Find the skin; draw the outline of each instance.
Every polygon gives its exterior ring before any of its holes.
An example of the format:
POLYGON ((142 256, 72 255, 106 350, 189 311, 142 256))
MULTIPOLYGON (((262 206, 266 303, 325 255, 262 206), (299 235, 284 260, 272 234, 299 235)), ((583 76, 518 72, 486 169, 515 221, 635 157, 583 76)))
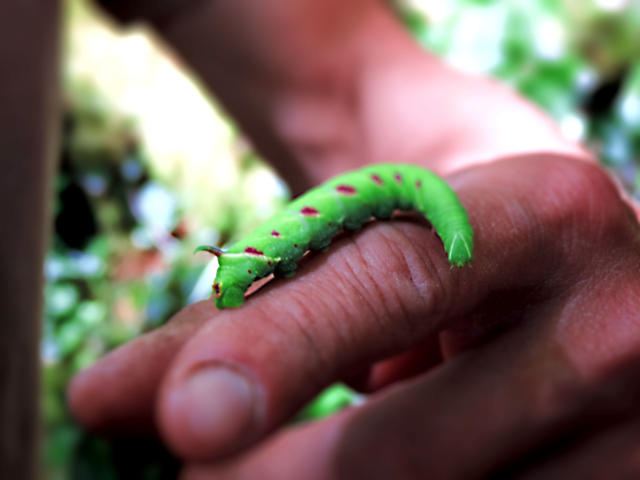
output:
POLYGON ((380 3, 372 1, 200 2, 158 29, 198 72, 263 152, 298 189, 341 171, 390 158, 442 171, 466 207, 475 232, 476 248, 472 268, 451 269, 437 240, 412 216, 367 225, 360 233, 340 238, 329 252, 305 258, 295 279, 271 282, 240 309, 219 311, 208 301, 185 307, 167 325, 120 348, 74 379, 69 391, 70 408, 81 423, 95 431, 144 431, 158 434, 184 461, 183 479, 252 479, 257 471, 265 479, 485 478, 493 472, 528 478, 638 478, 639 470, 640 331, 637 320, 640 307, 640 233, 635 213, 608 176, 585 152, 561 138, 551 121, 526 102, 493 83, 455 73, 415 46, 380 3), (282 428, 289 417, 325 385, 342 378, 373 394, 369 403, 314 424, 282 428))
POLYGON ((292 277, 298 264, 308 250, 326 250, 334 236, 342 229, 359 230, 372 216, 379 219, 389 219, 395 210, 415 210, 421 212, 431 224, 442 240, 452 266, 463 266, 471 260, 473 247, 473 232, 465 210, 450 187, 440 178, 431 172, 412 165, 388 164, 378 164, 341 175, 311 190, 295 200, 284 210, 224 252, 214 247, 200 247, 196 250, 207 250, 219 257, 219 267, 213 286, 216 306, 221 309, 241 306, 244 302, 244 293, 256 279, 263 278, 275 272, 281 276, 292 277))

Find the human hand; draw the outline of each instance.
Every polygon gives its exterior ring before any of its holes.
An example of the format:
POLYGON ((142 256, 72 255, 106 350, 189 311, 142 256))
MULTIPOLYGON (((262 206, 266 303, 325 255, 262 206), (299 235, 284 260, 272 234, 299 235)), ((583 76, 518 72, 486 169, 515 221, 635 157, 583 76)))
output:
POLYGON ((70 390, 71 407, 78 419, 90 428, 153 428, 154 419, 164 440, 186 460, 184 478, 264 478, 472 478, 503 471, 544 478, 589 478, 602 474, 614 479, 637 475, 639 417, 637 413, 640 339, 637 323, 640 260, 636 219, 606 175, 595 165, 559 157, 515 158, 460 172, 448 178, 467 208, 476 233, 476 251, 470 267, 451 269, 436 237, 420 221, 406 217, 388 222, 375 222, 358 234, 338 239, 328 253, 314 255, 303 262, 295 279, 273 282, 237 310, 217 312, 209 301, 187 307, 166 326, 119 349, 76 378, 70 390), (273 432, 322 387, 346 377, 373 393, 370 402, 323 421, 273 432), (421 369, 427 371, 406 382, 397 382, 421 369))

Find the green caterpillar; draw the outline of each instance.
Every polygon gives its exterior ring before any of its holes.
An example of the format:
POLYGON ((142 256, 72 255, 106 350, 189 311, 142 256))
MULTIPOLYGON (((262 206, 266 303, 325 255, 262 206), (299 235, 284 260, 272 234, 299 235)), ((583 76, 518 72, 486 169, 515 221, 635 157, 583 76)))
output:
POLYGON ((290 203, 288 207, 258 228, 254 233, 238 242, 225 251, 215 247, 203 246, 196 249, 209 251, 219 257, 219 267, 213 287, 218 308, 238 307, 244 303, 244 294, 253 282, 272 273, 287 277, 294 274, 298 263, 307 250, 326 250, 333 237, 342 229, 357 230, 373 216, 378 219, 389 219, 395 210, 418 210, 429 220, 442 240, 450 263, 455 266, 462 266, 471 260, 473 248, 473 231, 464 208, 449 185, 434 173, 414 165, 386 164, 375 164, 336 177, 313 189, 290 203))

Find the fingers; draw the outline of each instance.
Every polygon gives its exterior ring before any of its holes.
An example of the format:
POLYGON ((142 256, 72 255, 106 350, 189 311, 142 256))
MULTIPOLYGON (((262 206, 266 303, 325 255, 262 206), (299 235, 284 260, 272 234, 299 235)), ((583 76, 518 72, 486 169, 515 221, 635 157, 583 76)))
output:
POLYGON ((216 321, 208 323, 186 344, 173 364, 159 396, 158 419, 165 438, 176 452, 187 458, 202 458, 231 453, 265 435, 289 416, 322 387, 357 367, 398 353, 453 325, 448 322, 469 315, 477 324, 475 337, 464 341, 478 341, 500 325, 484 326, 482 312, 498 313, 513 324, 547 306, 550 300, 580 279, 586 253, 598 250, 597 242, 620 246, 629 237, 631 221, 627 222, 615 188, 595 166, 558 159, 539 158, 534 161, 523 159, 496 164, 455 176, 454 183, 468 209, 476 234, 477 249, 471 268, 451 269, 436 238, 421 225, 406 221, 379 222, 357 235, 344 239, 327 254, 312 258, 293 281, 285 282, 256 296, 240 310, 223 312, 216 321), (516 300, 496 308, 496 296, 508 296, 516 291, 516 300))
POLYGON ((200 302, 184 309, 162 328, 141 337, 121 347, 107 355, 96 364, 77 375, 70 384, 68 392, 68 402, 74 417, 87 428, 105 433, 120 431, 146 433, 154 430, 154 414, 153 407, 160 382, 173 358, 189 337, 207 320, 214 317, 217 311, 211 302, 200 302))
POLYGON ((638 471, 637 454, 640 443, 638 423, 629 421, 637 414, 640 388, 634 380, 640 367, 638 356, 606 374, 586 374, 577 369, 557 335, 556 325, 531 322, 524 328, 511 330, 494 342, 468 352, 422 377, 380 395, 364 406, 348 411, 329 420, 285 431, 245 454, 217 463, 192 465, 184 471, 183 480, 214 479, 220 478, 239 480, 254 478, 257 471, 264 480, 285 478, 326 479, 411 479, 415 478, 460 479, 499 477, 509 478, 529 472, 536 478, 635 478, 629 474, 638 471))
POLYGON ((182 350, 168 375, 160 398, 159 419, 162 430, 170 445, 181 455, 207 457, 213 452, 224 454, 259 438, 292 414, 323 387, 355 366, 392 354, 412 342, 411 328, 422 323, 423 312, 428 311, 433 282, 427 273, 439 268, 445 272, 450 271, 443 254, 439 267, 431 268, 424 266, 413 274, 421 277, 423 295, 410 294, 405 290, 413 290, 411 279, 401 273, 406 267, 404 255, 384 255, 395 244, 411 252, 411 245, 427 242, 425 248, 440 252, 441 247, 422 225, 406 223, 401 227, 378 226, 365 230, 356 241, 345 239, 332 253, 313 259, 300 275, 276 289, 269 289, 248 302, 242 309, 222 312, 215 322, 207 323, 182 350), (388 272, 395 272, 397 287, 380 293, 380 278, 388 277, 388 272), (360 342, 370 342, 365 352, 360 342))

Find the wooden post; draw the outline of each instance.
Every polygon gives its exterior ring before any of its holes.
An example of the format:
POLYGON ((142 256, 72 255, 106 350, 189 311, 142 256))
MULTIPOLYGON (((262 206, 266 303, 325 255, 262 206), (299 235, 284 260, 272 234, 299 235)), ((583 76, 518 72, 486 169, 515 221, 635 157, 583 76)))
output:
POLYGON ((56 139, 58 121, 60 2, 56 0, 0 1, 0 479, 30 480, 38 477, 39 385, 39 349, 43 291, 43 261, 52 208, 50 192, 52 167, 56 152, 56 139))

